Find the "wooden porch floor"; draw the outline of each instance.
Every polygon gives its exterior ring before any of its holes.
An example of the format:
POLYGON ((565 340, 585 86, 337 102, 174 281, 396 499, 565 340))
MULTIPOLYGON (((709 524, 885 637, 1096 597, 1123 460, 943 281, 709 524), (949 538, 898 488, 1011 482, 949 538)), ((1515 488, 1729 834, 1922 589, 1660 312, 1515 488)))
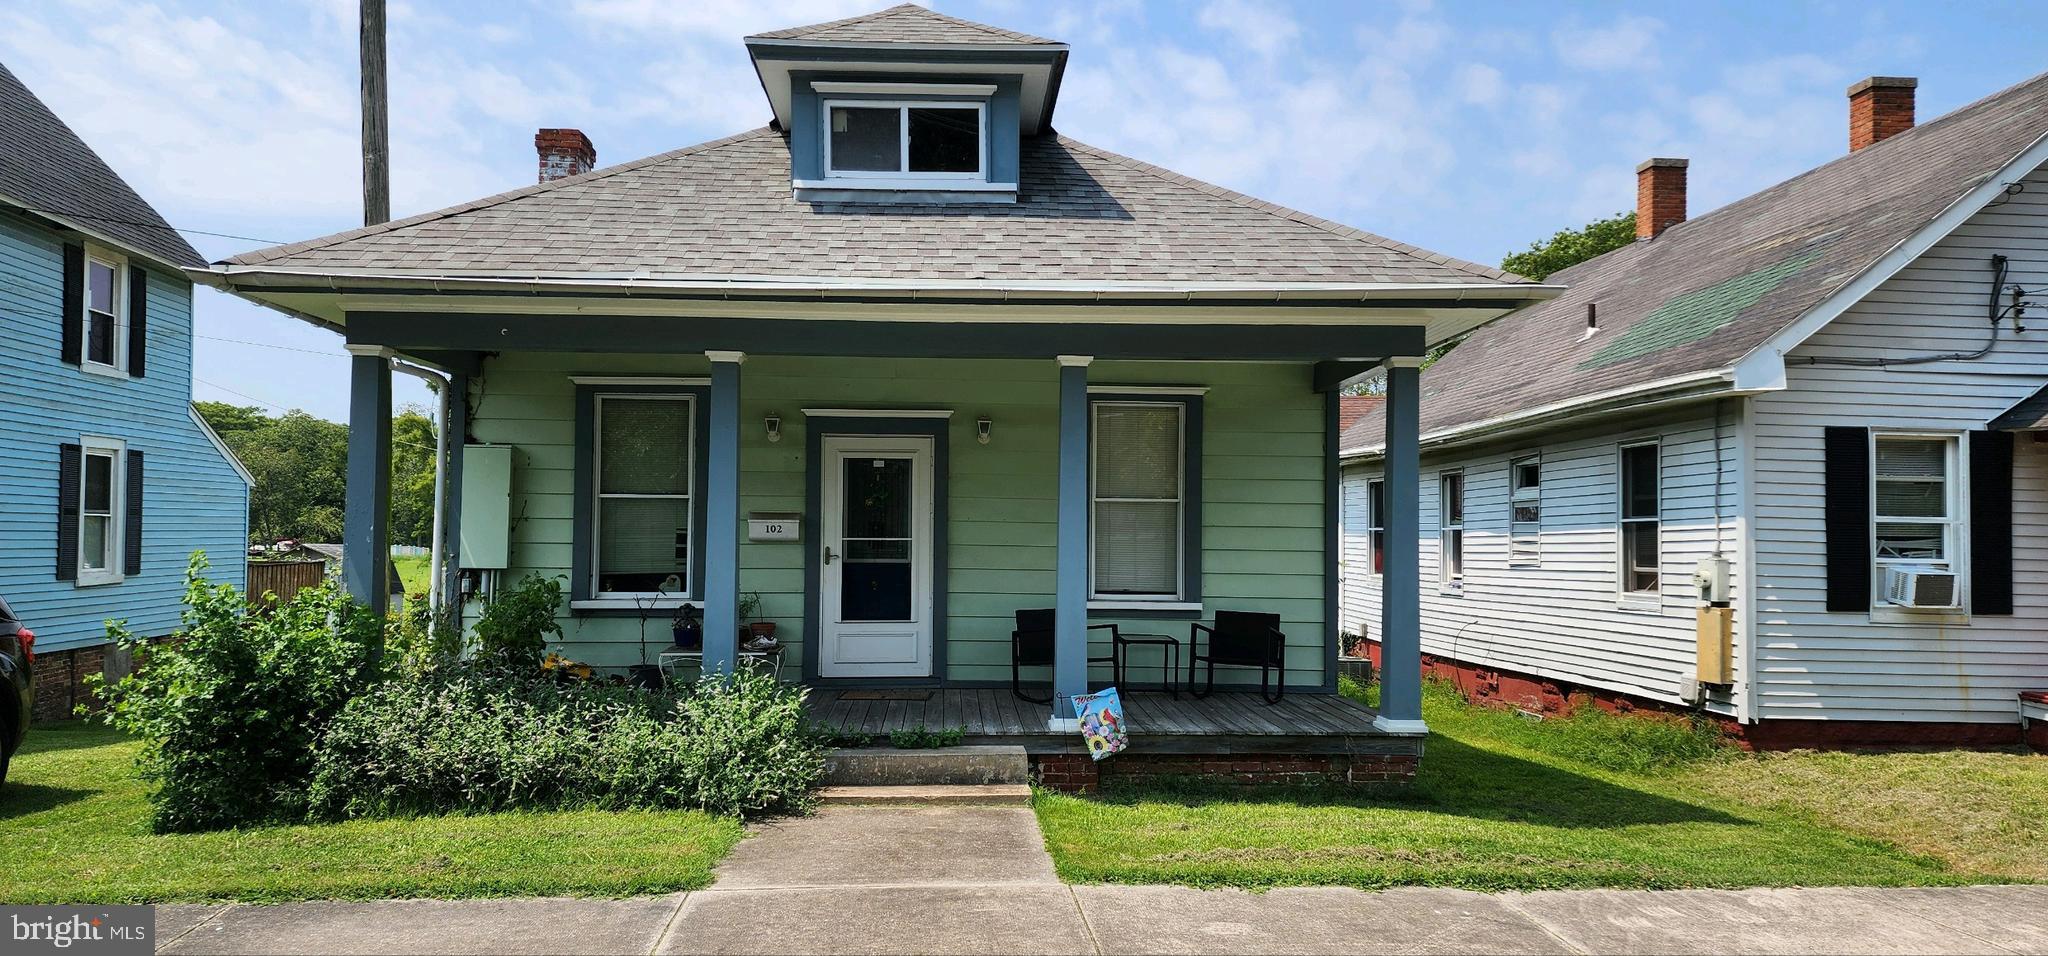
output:
MULTIPOLYGON (((1270 707, 1255 693, 1220 691, 1202 701, 1183 691, 1178 701, 1162 692, 1137 691, 1122 694, 1134 750, 1187 753, 1348 753, 1377 751, 1389 736, 1373 726, 1375 712, 1340 695, 1293 693, 1270 707)), ((1047 726, 1050 706, 1022 701, 1007 689, 902 689, 870 690, 811 688, 807 707, 814 724, 843 733, 882 736, 897 730, 966 728, 966 744, 1019 743, 1034 752, 1082 750, 1078 732, 1054 732, 1047 726)))

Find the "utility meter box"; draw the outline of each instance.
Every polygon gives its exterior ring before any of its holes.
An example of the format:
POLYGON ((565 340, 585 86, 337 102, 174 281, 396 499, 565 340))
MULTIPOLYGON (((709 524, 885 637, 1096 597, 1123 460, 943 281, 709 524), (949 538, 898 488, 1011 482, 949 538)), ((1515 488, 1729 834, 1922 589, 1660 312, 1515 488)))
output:
POLYGON ((465 569, 502 570, 509 566, 509 540, 511 503, 512 445, 468 444, 462 448, 462 467, 459 554, 460 566, 465 569))

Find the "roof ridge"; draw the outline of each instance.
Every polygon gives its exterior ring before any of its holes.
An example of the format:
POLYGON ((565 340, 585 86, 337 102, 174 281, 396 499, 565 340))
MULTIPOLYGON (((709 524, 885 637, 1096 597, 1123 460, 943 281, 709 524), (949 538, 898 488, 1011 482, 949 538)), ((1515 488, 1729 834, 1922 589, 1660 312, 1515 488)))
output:
POLYGON ((1483 265, 1433 252, 1306 212, 1254 197, 1143 161, 1084 143, 1061 134, 1055 134, 1057 141, 1063 145, 1080 149, 1102 159, 1260 211, 1347 238, 1357 240, 1456 269, 1473 273, 1502 282, 1533 282, 1525 277, 1483 265))
POLYGON ((676 149, 574 175, 526 186, 397 220, 365 226, 294 243, 260 248, 222 260, 228 264, 253 265, 369 236, 381 234, 494 206, 572 185, 581 185, 670 160, 705 152, 765 135, 776 135, 771 127, 764 126, 718 139, 676 149))
POLYGON ((917 14, 935 18, 955 26, 971 29, 990 36, 1026 44, 1057 44, 1053 40, 949 15, 918 3, 906 2, 880 10, 841 19, 762 32, 745 36, 743 40, 803 39, 812 35, 843 27, 868 23, 908 14, 917 14))

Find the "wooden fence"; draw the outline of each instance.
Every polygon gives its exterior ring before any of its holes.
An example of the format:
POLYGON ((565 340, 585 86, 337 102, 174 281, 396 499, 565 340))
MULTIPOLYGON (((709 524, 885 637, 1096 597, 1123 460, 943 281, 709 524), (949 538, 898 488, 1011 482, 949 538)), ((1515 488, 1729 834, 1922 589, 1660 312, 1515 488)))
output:
POLYGON ((247 566, 247 594, 251 604, 264 604, 266 592, 273 593, 277 601, 289 602, 302 588, 320 584, 325 576, 326 563, 322 561, 280 561, 268 562, 250 561, 247 566))

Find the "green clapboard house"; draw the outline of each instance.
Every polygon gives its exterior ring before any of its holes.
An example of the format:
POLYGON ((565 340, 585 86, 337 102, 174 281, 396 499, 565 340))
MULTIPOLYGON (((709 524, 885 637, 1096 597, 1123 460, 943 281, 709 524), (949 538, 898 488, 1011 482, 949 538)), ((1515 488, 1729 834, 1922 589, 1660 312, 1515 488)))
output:
MULTIPOLYGON (((776 624, 782 679, 810 683, 820 713, 874 730, 912 721, 1066 747, 1073 695, 1123 679, 1135 733, 1183 752, 1389 754, 1398 774, 1421 749, 1414 565, 1416 366, 1429 347, 1555 290, 1216 187, 1058 135, 1052 123, 1068 46, 903 5, 862 17, 746 37, 774 122, 727 138, 603 168, 579 131, 539 131, 539 184, 431 213, 235 257, 211 268, 207 281, 342 333, 354 358, 348 549, 383 548, 392 363, 437 369, 453 381, 461 501, 447 533, 469 541, 461 573, 489 592, 536 572, 565 582, 563 653, 613 672, 658 659, 680 608, 702 610, 705 670, 734 667, 748 619, 776 624), (1395 516, 1387 530, 1412 599, 1387 604, 1389 671, 1381 714, 1337 699, 1338 392, 1382 365, 1389 369, 1395 516), (1187 685, 1196 652, 1241 650, 1249 626, 1268 666, 1217 665, 1213 697, 1157 694, 1167 676, 1187 685), (1228 618, 1223 639, 1191 626, 1228 618)), ((368 563, 349 582, 365 602, 384 599, 368 563)))

